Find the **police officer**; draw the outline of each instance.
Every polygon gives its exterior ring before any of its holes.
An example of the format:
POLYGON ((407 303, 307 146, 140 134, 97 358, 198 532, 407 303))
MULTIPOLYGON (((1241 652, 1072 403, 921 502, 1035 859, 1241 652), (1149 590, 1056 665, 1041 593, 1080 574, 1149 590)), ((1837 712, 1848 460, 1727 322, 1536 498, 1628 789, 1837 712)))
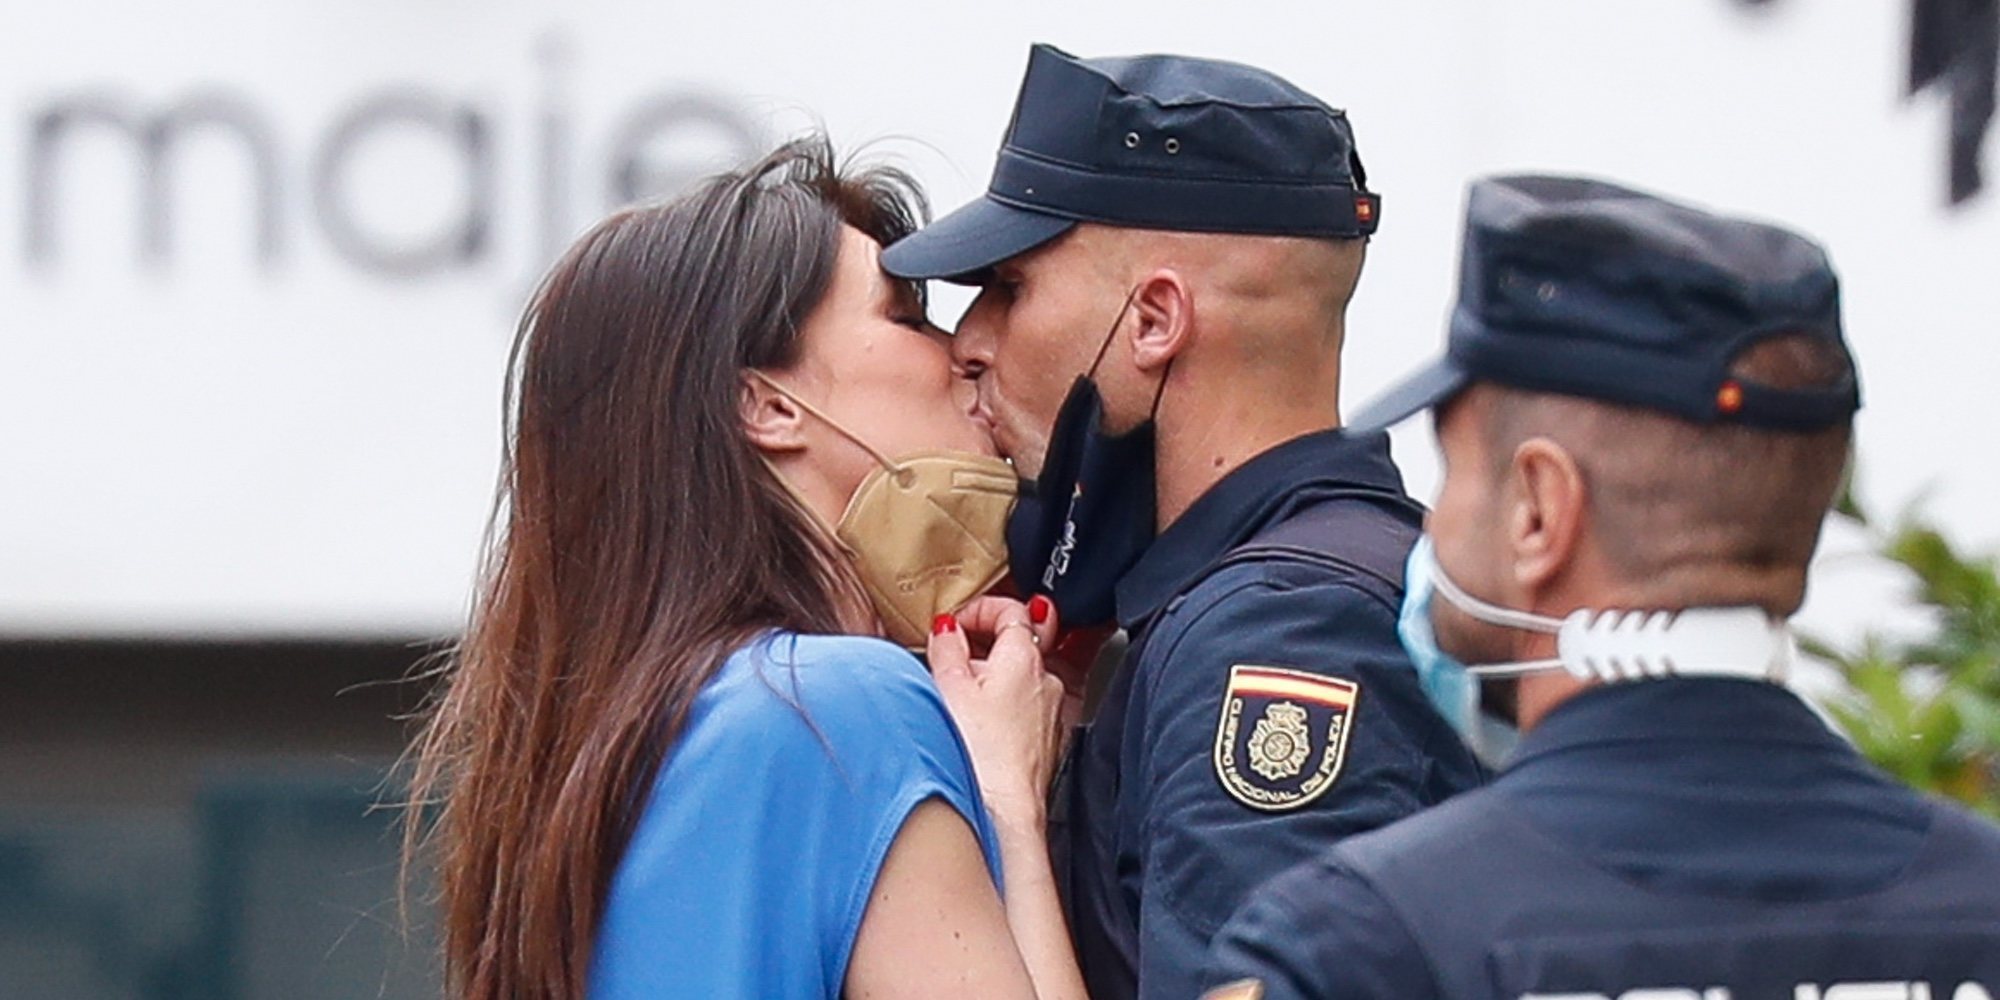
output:
POLYGON ((1209 940, 1250 888, 1341 837, 1384 825, 1478 782, 1484 773, 1422 694, 1394 632, 1402 566, 1423 514, 1406 495, 1383 434, 1349 435, 1336 430, 1344 318, 1381 205, 1367 185, 1346 115, 1270 73, 1241 65, 1168 55, 1080 60, 1048 46, 1035 46, 987 195, 888 249, 882 263, 894 275, 976 283, 981 291, 956 332, 955 355, 978 378, 979 410, 992 421, 1000 447, 1032 483, 1009 526, 1014 578, 1024 591, 1051 598, 1065 627, 1116 621, 1133 642, 1105 679, 1092 721, 1077 732, 1050 804, 1051 845, 1081 964, 1094 997, 1193 997, 1209 940))
POLYGON ((1792 1000, 1987 1000, 2000 994, 2000 830, 1951 805, 1923 798, 1874 769, 1780 683, 1794 651, 1784 622, 1801 604, 1809 561, 1847 459, 1859 389, 1841 328, 1836 280, 1820 247, 1780 228, 1713 215, 1604 182, 1526 175, 1478 181, 1470 192, 1459 293, 1445 358, 1356 418, 1377 427, 1431 407, 1447 471, 1426 540, 1412 553, 1403 633, 1430 694, 1464 725, 1482 700, 1515 720, 1524 734, 1508 766, 1487 788, 1338 847, 1259 890, 1215 942, 1212 998, 1792 1000))

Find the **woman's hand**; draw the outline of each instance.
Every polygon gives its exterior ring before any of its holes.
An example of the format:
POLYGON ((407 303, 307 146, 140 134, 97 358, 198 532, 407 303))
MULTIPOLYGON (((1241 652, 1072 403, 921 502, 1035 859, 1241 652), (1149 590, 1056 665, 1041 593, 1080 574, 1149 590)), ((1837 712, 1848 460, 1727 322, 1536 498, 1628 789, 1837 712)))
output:
POLYGON ((955 615, 939 615, 928 642, 928 657, 935 680, 968 746, 983 796, 997 823, 1040 837, 1048 788, 1058 761, 1064 683, 1045 669, 1040 649, 1054 644, 1058 629, 1052 606, 1042 597, 1034 609, 1008 598, 984 597, 973 600, 955 615), (975 658, 975 648, 985 653, 975 658))

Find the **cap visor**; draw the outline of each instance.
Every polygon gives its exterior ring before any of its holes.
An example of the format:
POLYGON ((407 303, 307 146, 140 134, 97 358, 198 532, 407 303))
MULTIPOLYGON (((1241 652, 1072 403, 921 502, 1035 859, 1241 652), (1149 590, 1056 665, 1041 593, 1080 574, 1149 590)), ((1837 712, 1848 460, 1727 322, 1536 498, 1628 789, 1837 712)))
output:
POLYGON ((1423 410, 1443 402, 1458 393, 1470 381, 1466 373, 1446 359, 1438 359, 1364 405, 1346 424, 1348 431, 1355 434, 1384 430, 1423 410))
POLYGON ((1075 220, 1014 208, 983 196, 893 244, 881 254, 881 265, 889 274, 908 279, 943 279, 965 282, 998 263, 1048 242, 1076 225, 1075 220))

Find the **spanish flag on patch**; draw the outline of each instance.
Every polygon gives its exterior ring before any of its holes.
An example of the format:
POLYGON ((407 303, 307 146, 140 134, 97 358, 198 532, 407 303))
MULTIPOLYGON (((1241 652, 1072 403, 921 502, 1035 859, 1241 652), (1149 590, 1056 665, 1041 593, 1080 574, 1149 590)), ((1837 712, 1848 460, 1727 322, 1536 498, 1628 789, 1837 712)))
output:
POLYGON ((1358 685, 1352 682, 1297 671, 1247 666, 1237 666, 1232 669, 1230 689, 1235 694, 1296 698, 1345 709, 1353 705, 1358 685))
POLYGON ((1338 778, 1360 689, 1356 682, 1293 669, 1250 665, 1232 666, 1217 730, 1213 759, 1216 773, 1225 791, 1247 807, 1265 811, 1281 811, 1301 807, 1323 794, 1338 778))

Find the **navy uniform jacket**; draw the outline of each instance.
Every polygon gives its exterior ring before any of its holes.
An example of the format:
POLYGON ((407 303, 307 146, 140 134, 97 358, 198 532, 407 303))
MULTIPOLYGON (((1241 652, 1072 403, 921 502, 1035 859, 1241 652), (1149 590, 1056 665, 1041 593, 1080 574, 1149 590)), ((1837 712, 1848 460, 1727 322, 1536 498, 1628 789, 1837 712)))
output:
POLYGON ((1594 689, 1562 704, 1524 738, 1512 763, 1489 787, 1407 822, 1346 843, 1263 887, 1216 939, 1209 981, 1218 997, 1404 1000, 1543 997, 1717 1000, 2000 997, 2000 829, 1958 808, 1922 797, 1873 768, 1789 691, 1762 682, 1708 678, 1633 682, 1594 689))
POLYGON ((1424 697, 1395 633, 1402 557, 1414 537, 1422 511, 1405 495, 1384 434, 1349 437, 1324 431, 1292 440, 1251 460, 1215 485, 1173 523, 1118 586, 1118 617, 1133 639, 1090 723, 1078 729, 1051 798, 1051 845, 1083 972, 1096 999, 1195 996, 1209 941, 1251 888, 1344 837, 1387 824, 1479 783, 1485 773, 1424 697), (1273 553, 1231 559, 1231 552, 1333 503, 1345 538, 1314 538, 1308 546, 1335 554, 1332 562, 1273 553), (1377 553, 1348 566, 1338 558, 1345 545, 1377 553))

